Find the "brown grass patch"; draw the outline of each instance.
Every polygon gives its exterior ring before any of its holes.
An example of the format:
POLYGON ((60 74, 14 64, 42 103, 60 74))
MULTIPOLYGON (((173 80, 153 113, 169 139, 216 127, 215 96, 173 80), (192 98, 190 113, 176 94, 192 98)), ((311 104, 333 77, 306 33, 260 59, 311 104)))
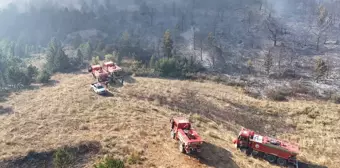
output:
POLYGON ((0 164, 2 168, 9 168, 18 167, 22 168, 39 167, 50 167, 53 165, 56 167, 72 167, 82 165, 87 163, 90 158, 97 154, 101 150, 101 146, 99 142, 82 142, 74 146, 64 146, 57 149, 46 151, 37 152, 33 150, 29 150, 25 156, 13 157, 9 159, 0 160, 0 164))
POLYGON ((220 139, 221 138, 217 135, 218 134, 212 131, 209 131, 205 134, 207 134, 211 137, 216 139, 220 139))
POLYGON ((134 151, 127 157, 127 163, 130 164, 141 164, 143 160, 142 158, 142 154, 140 152, 134 151))

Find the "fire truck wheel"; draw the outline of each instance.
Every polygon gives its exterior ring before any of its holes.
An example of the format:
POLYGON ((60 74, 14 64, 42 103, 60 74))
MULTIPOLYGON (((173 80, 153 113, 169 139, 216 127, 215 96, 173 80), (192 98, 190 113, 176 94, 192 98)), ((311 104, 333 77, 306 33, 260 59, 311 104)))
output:
POLYGON ((267 155, 267 157, 266 157, 268 161, 268 162, 273 163, 275 163, 277 158, 276 156, 272 155, 267 155))
POLYGON ((238 149, 239 149, 239 146, 236 142, 235 144, 235 148, 238 149))
POLYGON ((184 145, 180 142, 179 145, 179 149, 181 153, 185 153, 184 145))
POLYGON ((173 130, 171 130, 171 138, 174 139, 175 139, 175 134, 173 130))
POLYGON ((243 147, 240 147, 240 151, 245 154, 247 153, 247 148, 243 147))
POLYGON ((287 160, 282 158, 278 158, 277 160, 277 164, 281 166, 286 166, 287 164, 287 160))
POLYGON ((252 156, 256 158, 257 157, 259 156, 259 152, 255 150, 253 150, 251 154, 252 156))
POLYGON ((257 156, 261 158, 263 158, 265 154, 262 152, 258 152, 257 156))
POLYGON ((292 164, 288 164, 287 168, 295 168, 298 167, 292 164))

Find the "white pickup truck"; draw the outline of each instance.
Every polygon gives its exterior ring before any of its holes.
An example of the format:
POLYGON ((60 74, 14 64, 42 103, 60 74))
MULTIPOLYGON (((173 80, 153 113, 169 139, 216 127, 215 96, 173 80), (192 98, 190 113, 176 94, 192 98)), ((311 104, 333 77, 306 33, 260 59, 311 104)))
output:
POLYGON ((103 84, 99 83, 94 83, 90 85, 92 86, 91 87, 94 92, 101 95, 106 93, 106 89, 103 84))

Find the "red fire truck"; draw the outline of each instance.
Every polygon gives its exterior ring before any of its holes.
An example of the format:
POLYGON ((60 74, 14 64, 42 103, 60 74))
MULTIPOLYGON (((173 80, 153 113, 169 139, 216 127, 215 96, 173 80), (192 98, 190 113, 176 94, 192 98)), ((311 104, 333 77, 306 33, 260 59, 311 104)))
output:
POLYGON ((93 77, 97 79, 99 83, 100 82, 107 82, 109 77, 109 74, 107 72, 103 71, 103 68, 99 65, 93 65, 89 67, 88 71, 92 73, 93 77))
POLYGON ((239 150, 245 151, 249 155, 256 157, 261 157, 265 159, 271 163, 276 163, 281 166, 298 167, 298 161, 295 159, 299 152, 299 148, 298 145, 266 136, 264 136, 257 134, 254 131, 244 128, 243 127, 239 134, 237 139, 234 140, 234 143, 239 150))
POLYGON ((103 69, 107 72, 111 74, 121 70, 123 69, 116 64, 111 61, 108 62, 105 62, 103 65, 103 69))
POLYGON ((179 148, 180 152, 188 154, 190 153, 199 152, 201 151, 201 146, 203 143, 203 141, 196 131, 191 127, 191 123, 185 118, 179 117, 175 117, 171 119, 170 118, 171 128, 171 138, 174 139, 178 140, 179 144, 179 148))

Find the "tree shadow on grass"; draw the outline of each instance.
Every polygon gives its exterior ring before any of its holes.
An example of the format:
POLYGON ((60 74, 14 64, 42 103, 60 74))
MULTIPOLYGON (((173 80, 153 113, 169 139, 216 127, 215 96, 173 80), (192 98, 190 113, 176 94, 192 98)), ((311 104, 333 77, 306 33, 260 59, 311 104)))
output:
POLYGON ((82 69, 84 70, 81 70, 70 72, 69 73, 77 75, 79 75, 86 74, 84 75, 89 74, 90 74, 90 71, 89 73, 87 69, 82 69))
MULTIPOLYGON (((53 167, 53 156, 57 149, 52 149, 54 150, 39 152, 31 151, 25 156, 21 156, 3 160, 0 160, 0 168, 46 168, 53 167)), ((85 142, 82 142, 74 146, 64 146, 59 149, 63 149, 72 155, 71 165, 70 163, 69 167, 84 167, 89 160, 91 158, 95 155, 99 153, 101 149, 102 148, 100 143, 96 141, 89 141, 85 142)))
POLYGON ((8 97, 12 94, 19 94, 21 92, 29 90, 37 90, 41 88, 42 87, 51 87, 55 86, 61 82, 57 80, 49 80, 49 82, 44 84, 36 83, 32 83, 31 85, 27 86, 23 86, 15 88, 7 88, 0 90, 0 102, 4 102, 8 100, 8 97))
POLYGON ((298 167, 301 168, 329 168, 326 166, 316 165, 316 164, 305 162, 299 162, 298 167))
POLYGON ((51 87, 55 86, 61 82, 57 80, 49 80, 48 83, 43 84, 42 86, 47 87, 51 87))
POLYGON ((4 102, 8 100, 6 99, 10 96, 10 92, 6 91, 0 91, 0 102, 4 102))
POLYGON ((107 91, 106 93, 101 96, 105 97, 113 97, 115 95, 111 92, 107 91))
POLYGON ((12 87, 14 88, 9 87, 2 90, 0 90, 0 102, 4 102, 8 100, 7 99, 10 95, 14 93, 15 94, 17 94, 23 91, 31 90, 35 90, 40 88, 40 86, 36 84, 32 84, 29 86, 23 86, 16 88, 12 87))
POLYGON ((263 111, 263 109, 258 108, 258 107, 246 105, 235 102, 233 102, 227 99, 223 99, 223 102, 225 102, 231 105, 235 111, 237 111, 243 115, 243 122, 241 125, 261 133, 268 134, 272 136, 276 136, 277 133, 292 132, 296 129, 296 126, 287 124, 284 120, 287 118, 286 114, 282 113, 268 113, 263 111), (253 120, 254 122, 250 121, 253 120))
POLYGON ((0 106, 0 115, 9 114, 13 113, 13 109, 10 107, 6 107, 6 108, 2 106, 0 106))
POLYGON ((240 129, 240 125, 261 133, 265 133, 267 134, 274 135, 278 132, 289 132, 295 128, 285 123, 281 118, 285 117, 270 114, 266 113, 261 109, 236 103, 229 100, 219 100, 224 102, 230 106, 220 107, 214 104, 207 99, 206 98, 198 97, 194 91, 187 90, 183 90, 181 94, 178 94, 174 97, 169 98, 163 95, 156 94, 152 95, 147 95, 135 93, 129 93, 130 95, 143 100, 152 101, 157 100, 161 105, 169 107, 171 109, 180 111, 184 113, 191 114, 195 113, 199 115, 212 120, 223 125, 233 132, 238 133, 240 129))
POLYGON ((133 77, 129 75, 130 76, 125 76, 124 78, 124 82, 129 83, 130 84, 138 82, 133 78, 133 77))
POLYGON ((215 145, 209 142, 204 142, 204 144, 202 146, 202 152, 200 153, 196 156, 200 163, 204 164, 210 167, 219 168, 239 168, 239 167, 232 159, 232 153, 226 149, 215 145))
POLYGON ((113 83, 111 83, 107 85, 111 88, 120 88, 124 86, 124 83, 121 83, 121 81, 117 81, 117 80, 113 83))
POLYGON ((123 77, 119 77, 111 79, 108 80, 110 81, 108 85, 108 86, 112 88, 120 88, 124 86, 124 83, 128 83, 130 84, 138 82, 131 76, 125 76, 123 77))

